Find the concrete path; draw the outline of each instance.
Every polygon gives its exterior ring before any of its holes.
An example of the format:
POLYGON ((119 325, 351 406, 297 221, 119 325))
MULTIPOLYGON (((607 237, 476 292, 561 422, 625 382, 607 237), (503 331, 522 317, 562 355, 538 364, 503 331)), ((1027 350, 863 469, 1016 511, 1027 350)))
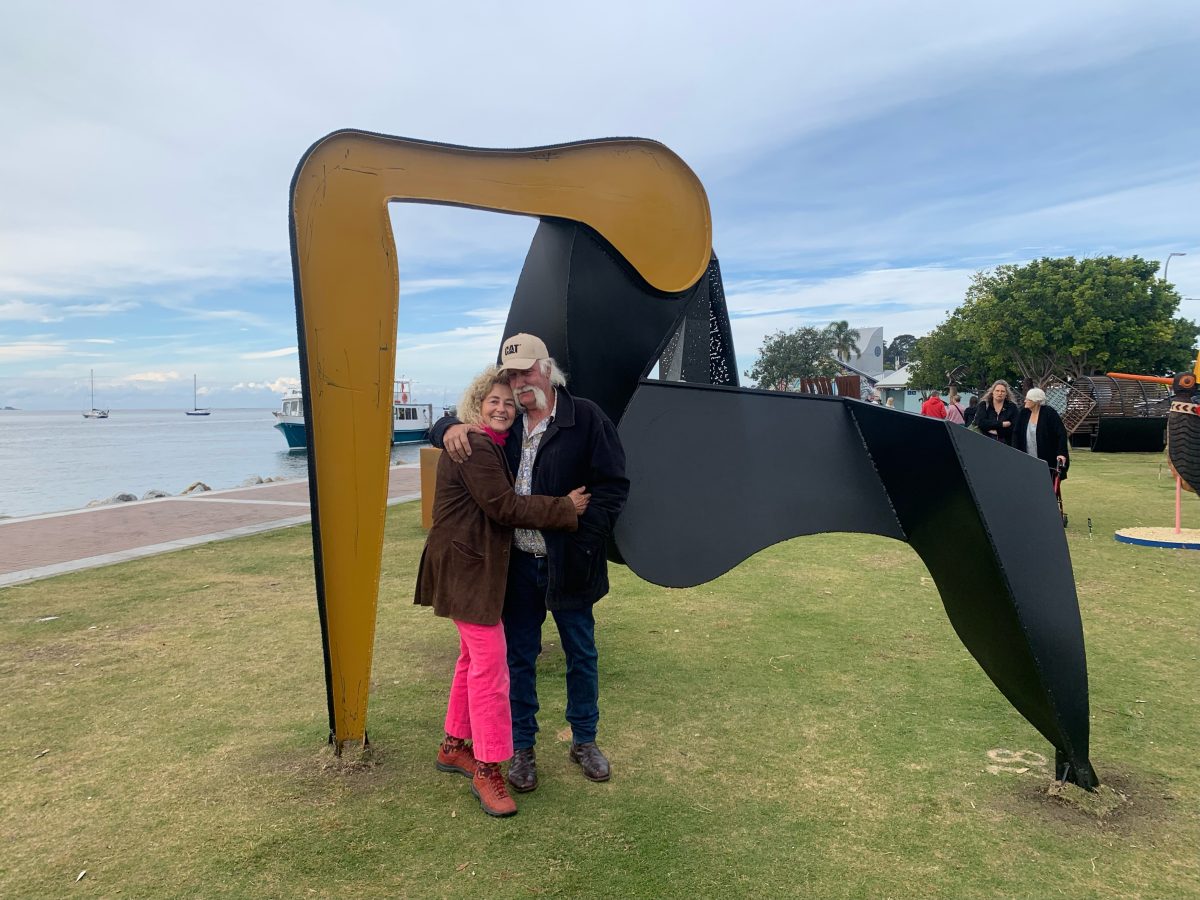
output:
MULTIPOLYGON (((248 487, 94 507, 80 510, 0 520, 0 587, 175 550, 208 542, 242 536, 303 523, 311 520, 307 478, 248 487)), ((419 464, 391 467, 388 505, 418 499, 420 495, 419 464)))

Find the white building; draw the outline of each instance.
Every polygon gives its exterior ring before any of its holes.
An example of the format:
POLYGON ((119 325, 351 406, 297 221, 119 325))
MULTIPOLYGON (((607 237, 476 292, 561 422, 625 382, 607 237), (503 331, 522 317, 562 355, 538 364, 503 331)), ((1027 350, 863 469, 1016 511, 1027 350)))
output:
POLYGON ((849 365, 854 370, 865 374, 874 379, 882 375, 885 371, 884 360, 885 345, 882 327, 862 328, 856 331, 857 337, 855 341, 859 349, 859 353, 848 360, 849 365))

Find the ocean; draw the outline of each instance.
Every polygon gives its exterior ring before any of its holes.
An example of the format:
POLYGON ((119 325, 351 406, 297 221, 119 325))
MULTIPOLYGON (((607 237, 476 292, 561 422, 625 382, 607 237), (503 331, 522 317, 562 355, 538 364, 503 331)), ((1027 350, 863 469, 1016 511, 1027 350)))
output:
MULTIPOLYGON (((0 411, 0 517, 16 517, 80 508, 119 493, 131 493, 140 498, 152 489, 175 495, 200 480, 214 490, 237 487, 253 477, 307 478, 307 453, 289 451, 269 409, 214 409, 209 417, 189 417, 181 410, 113 410, 107 420, 85 419, 80 412, 0 411)), ((418 462, 420 445, 400 445, 392 448, 392 463, 418 462)))

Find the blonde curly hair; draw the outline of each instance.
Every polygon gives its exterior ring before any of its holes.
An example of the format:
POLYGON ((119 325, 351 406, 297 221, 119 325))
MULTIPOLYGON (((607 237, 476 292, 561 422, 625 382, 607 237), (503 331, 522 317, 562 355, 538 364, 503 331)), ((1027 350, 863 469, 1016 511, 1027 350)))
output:
POLYGON ((508 382, 501 369, 495 366, 489 366, 473 379, 460 398, 457 409, 457 414, 460 421, 465 424, 478 425, 482 423, 482 403, 495 385, 499 384, 508 387, 508 382))

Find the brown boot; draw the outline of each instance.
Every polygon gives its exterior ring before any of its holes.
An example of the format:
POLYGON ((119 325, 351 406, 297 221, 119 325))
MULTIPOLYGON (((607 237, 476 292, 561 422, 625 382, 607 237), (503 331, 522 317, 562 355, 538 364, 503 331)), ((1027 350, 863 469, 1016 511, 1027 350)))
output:
POLYGON ((507 777, 510 785, 518 792, 523 793, 533 791, 538 786, 538 782, 535 752, 533 748, 516 749, 510 763, 507 777))
POLYGON ((595 782, 604 782, 610 778, 611 771, 609 761, 598 747, 595 742, 577 743, 573 742, 569 752, 570 760, 581 765, 585 777, 595 782))
POLYGON ((439 749, 437 756, 436 768, 441 771, 456 773, 471 778, 475 774, 476 764, 472 749, 464 739, 456 738, 447 734, 439 749))
POLYGON ((477 762, 471 786, 471 793, 478 798, 484 812, 493 817, 508 817, 516 814, 518 810, 515 803, 506 789, 503 776, 498 763, 477 762))

